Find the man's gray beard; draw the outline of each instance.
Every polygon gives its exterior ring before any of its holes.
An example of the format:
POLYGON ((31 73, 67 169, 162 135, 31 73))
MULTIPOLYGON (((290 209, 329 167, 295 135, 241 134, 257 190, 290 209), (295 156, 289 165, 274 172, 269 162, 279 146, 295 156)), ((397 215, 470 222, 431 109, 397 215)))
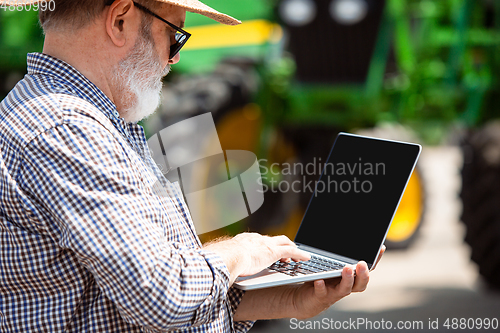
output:
POLYGON ((163 85, 162 78, 168 74, 170 70, 169 64, 162 70, 158 54, 154 48, 154 42, 141 34, 132 51, 129 55, 118 64, 113 74, 113 84, 118 87, 122 97, 120 115, 125 118, 128 122, 137 122, 147 117, 155 112, 159 105, 160 101, 162 85, 163 85))

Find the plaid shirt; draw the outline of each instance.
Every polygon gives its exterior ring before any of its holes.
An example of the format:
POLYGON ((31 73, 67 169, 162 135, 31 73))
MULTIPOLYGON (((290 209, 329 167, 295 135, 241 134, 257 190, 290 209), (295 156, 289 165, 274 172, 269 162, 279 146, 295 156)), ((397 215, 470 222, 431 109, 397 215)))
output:
POLYGON ((229 272, 219 256, 203 250, 178 185, 165 179, 150 156, 143 130, 139 125, 127 123, 119 116, 114 105, 97 87, 71 66, 48 55, 28 54, 28 72, 0 105, 0 332, 153 332, 171 330, 198 332, 248 331, 252 322, 233 322, 232 317, 243 292, 229 287, 229 272), (159 180, 170 195, 160 196, 153 189, 159 180))

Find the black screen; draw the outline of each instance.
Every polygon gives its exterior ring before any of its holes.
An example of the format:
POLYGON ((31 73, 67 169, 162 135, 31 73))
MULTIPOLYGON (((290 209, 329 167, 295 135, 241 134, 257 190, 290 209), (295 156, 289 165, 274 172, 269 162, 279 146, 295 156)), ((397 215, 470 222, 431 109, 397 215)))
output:
POLYGON ((356 260, 364 260, 369 264, 373 264, 393 216, 405 186, 420 152, 419 145, 356 136, 340 133, 336 140, 326 164, 322 167, 323 173, 316 185, 316 188, 294 242, 314 247, 356 260))

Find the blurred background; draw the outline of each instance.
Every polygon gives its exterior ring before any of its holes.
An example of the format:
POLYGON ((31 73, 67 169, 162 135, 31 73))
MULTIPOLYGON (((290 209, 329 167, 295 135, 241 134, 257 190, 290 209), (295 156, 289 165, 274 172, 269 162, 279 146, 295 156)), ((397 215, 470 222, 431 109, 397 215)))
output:
MULTIPOLYGON (((160 109, 142 123, 149 135, 181 120, 208 112, 212 113, 223 149, 252 150, 259 158, 264 183, 267 187, 264 204, 256 213, 223 229, 200 236, 205 241, 220 235, 251 230, 269 234, 286 234, 293 239, 312 192, 281 191, 280 182, 316 180, 320 175, 284 172, 283 165, 325 161, 337 132, 346 131, 393 139, 418 142, 424 145, 423 155, 410 181, 387 238, 388 251, 365 293, 352 296, 338 303, 320 317, 338 320, 365 318, 372 320, 422 320, 427 330, 429 320, 439 319, 440 326, 447 318, 500 318, 500 139, 500 0, 238 0, 204 0, 207 4, 244 22, 239 27, 222 26, 202 16, 188 13, 185 28, 193 35, 181 52, 181 59, 166 79, 160 109)), ((0 13, 0 98, 4 96, 26 72, 26 52, 41 51, 43 40, 35 11, 1 8, 0 13)), ((292 330, 289 319, 258 323, 252 331, 271 332, 292 330)), ((472 325, 465 330, 485 330, 472 325)))

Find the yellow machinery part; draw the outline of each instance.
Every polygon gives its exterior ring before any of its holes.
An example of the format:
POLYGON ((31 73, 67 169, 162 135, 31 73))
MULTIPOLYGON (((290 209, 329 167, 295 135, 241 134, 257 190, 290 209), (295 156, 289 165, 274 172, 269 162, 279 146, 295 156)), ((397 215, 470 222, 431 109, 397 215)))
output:
MULTIPOLYGON (((223 116, 217 122, 216 126, 219 140, 223 150, 242 150, 255 151, 258 144, 262 125, 262 114, 259 106, 255 104, 249 104, 244 107, 232 110, 223 116)), ((200 239, 203 243, 226 235, 229 233, 226 226, 226 228, 215 230, 211 232, 199 235, 200 239)), ((195 175, 198 183, 205 183, 208 178, 208 173, 201 175, 195 175)), ((244 229, 238 231, 241 233, 244 229)), ((225 165, 222 167, 225 169, 225 165)))
POLYGON ((257 104, 249 104, 240 109, 235 109, 230 111, 219 120, 216 125, 221 145, 224 150, 229 150, 233 149, 255 151, 258 145, 262 124, 262 116, 260 108, 257 104))
POLYGON ((206 49, 254 45, 261 45, 267 43, 277 43, 283 36, 283 31, 279 25, 265 20, 253 20, 244 22, 239 26, 227 26, 219 24, 193 27, 189 28, 189 32, 193 35, 183 49, 184 51, 193 50, 206 49))
POLYGON ((403 242, 409 239, 416 231, 422 219, 424 203, 422 179, 417 170, 416 169, 413 173, 407 186, 387 236, 387 240, 394 243, 403 242))

